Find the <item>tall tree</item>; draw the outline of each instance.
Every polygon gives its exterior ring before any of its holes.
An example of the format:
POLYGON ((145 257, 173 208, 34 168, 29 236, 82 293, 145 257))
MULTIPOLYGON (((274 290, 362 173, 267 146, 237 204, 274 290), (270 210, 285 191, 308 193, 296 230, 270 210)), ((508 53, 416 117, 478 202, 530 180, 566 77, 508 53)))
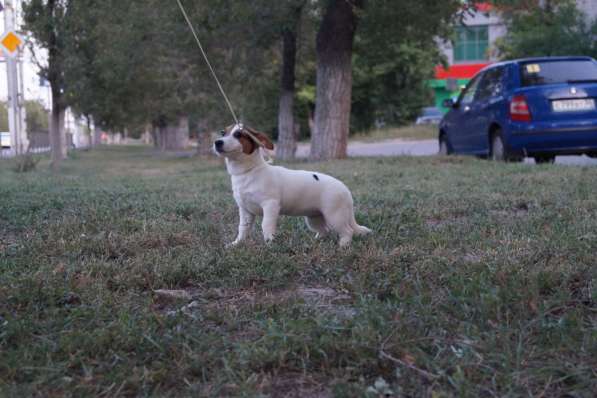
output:
POLYGON ((317 84, 315 118, 315 123, 312 139, 311 158, 315 160, 321 160, 333 158, 341 158, 346 156, 350 119, 352 83, 352 57, 353 43, 359 18, 359 13, 364 5, 364 0, 330 0, 327 4, 317 37, 317 84))
MULTIPOLYGON (((317 160, 345 157, 350 124, 352 85, 353 80, 352 69, 355 53, 360 59, 360 67, 370 71, 370 76, 361 75, 358 83, 383 91, 388 87, 406 90, 416 89, 420 94, 424 79, 439 58, 435 49, 437 38, 446 37, 451 33, 451 23, 467 9, 468 1, 454 0, 330 0, 322 2, 323 16, 317 38, 317 87, 314 131, 312 137, 311 158, 317 160), (399 81, 403 77, 396 75, 401 69, 406 70, 408 78, 414 78, 414 84, 399 81), (423 67, 424 71, 411 72, 409 63, 423 67), (355 37, 361 43, 352 54, 355 37)), ((399 115, 405 107, 408 111, 409 105, 400 100, 394 91, 387 101, 402 109, 394 112, 394 120, 404 120, 404 116, 399 115)), ((356 101, 359 106, 365 105, 373 108, 368 111, 357 110, 359 114, 371 114, 387 106, 365 99, 356 101)))
POLYGON ((64 121, 66 106, 64 95, 64 73, 65 41, 70 21, 68 11, 72 0, 30 0, 23 4, 25 26, 32 34, 36 42, 47 51, 47 65, 40 65, 40 74, 50 83, 51 89, 52 105, 50 121, 50 136, 52 168, 56 170, 67 155, 67 146, 64 128, 64 121))

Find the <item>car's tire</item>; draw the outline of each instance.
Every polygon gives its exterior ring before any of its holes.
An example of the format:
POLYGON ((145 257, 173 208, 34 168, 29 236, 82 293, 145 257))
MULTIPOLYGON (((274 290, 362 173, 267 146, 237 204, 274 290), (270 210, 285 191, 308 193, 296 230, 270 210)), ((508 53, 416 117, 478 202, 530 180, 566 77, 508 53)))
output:
POLYGON ((494 132, 491 136, 490 147, 490 154, 489 159, 496 161, 506 161, 507 157, 506 156, 506 151, 502 136, 501 136, 499 130, 494 132))
POLYGON ((591 158, 597 158, 597 153, 590 153, 586 155, 589 156, 591 158))
POLYGON ((451 146, 445 133, 440 135, 439 140, 439 155, 442 156, 447 156, 452 154, 451 146))
POLYGON ((513 162, 518 162, 522 161, 522 157, 517 156, 513 156, 509 154, 504 141, 500 130, 496 128, 491 135, 490 140, 490 150, 489 159, 494 161, 513 162))
POLYGON ((551 155, 542 155, 538 156, 534 156, 535 162, 537 164, 553 164, 555 161, 555 156, 551 155))

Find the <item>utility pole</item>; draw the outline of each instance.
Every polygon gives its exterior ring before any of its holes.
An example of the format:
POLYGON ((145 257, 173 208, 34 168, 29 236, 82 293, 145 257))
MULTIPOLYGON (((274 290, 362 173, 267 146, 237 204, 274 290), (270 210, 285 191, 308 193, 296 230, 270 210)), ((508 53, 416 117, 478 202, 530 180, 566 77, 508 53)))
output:
MULTIPOLYGON (((11 138, 11 144, 13 155, 20 155, 26 152, 28 145, 24 127, 22 106, 23 99, 19 92, 19 75, 18 64, 20 63, 18 51, 13 57, 5 51, 5 55, 7 70, 7 80, 8 96, 7 94, 9 127, 11 138)), ((4 13, 5 31, 10 32, 15 30, 16 13, 13 0, 5 0, 4 5, 4 13)))

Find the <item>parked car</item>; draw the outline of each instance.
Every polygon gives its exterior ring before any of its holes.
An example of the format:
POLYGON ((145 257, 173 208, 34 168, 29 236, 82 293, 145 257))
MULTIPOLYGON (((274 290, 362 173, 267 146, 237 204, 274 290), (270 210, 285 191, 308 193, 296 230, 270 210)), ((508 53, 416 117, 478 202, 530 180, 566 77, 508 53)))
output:
POLYGON ((421 115, 416 120, 415 124, 418 125, 439 124, 442 119, 443 115, 442 111, 436 107, 426 107, 422 109, 421 115))
POLYGON ((597 158, 597 61, 589 57, 542 57, 516 60, 490 65, 478 73, 468 84, 456 101, 446 100, 444 105, 451 109, 442 120, 439 127, 440 154, 456 153, 477 155, 498 160, 520 161, 526 156, 533 157, 537 163, 553 162, 556 155, 586 154, 597 158))
POLYGON ((11 147, 11 140, 10 133, 8 132, 0 132, 0 148, 3 149, 10 149, 11 147))

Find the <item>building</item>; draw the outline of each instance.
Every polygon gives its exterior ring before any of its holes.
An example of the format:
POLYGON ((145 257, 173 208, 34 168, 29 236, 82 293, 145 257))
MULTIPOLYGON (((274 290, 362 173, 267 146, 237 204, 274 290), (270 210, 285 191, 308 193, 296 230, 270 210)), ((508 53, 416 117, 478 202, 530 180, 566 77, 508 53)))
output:
POLYGON ((476 73, 491 63, 497 61, 497 55, 495 51, 495 41, 506 34, 506 25, 492 6, 486 3, 481 3, 477 5, 477 12, 471 15, 467 15, 463 21, 462 25, 457 26, 454 43, 449 41, 440 43, 440 47, 447 60, 449 67, 437 66, 435 72, 435 78, 430 83, 435 95, 435 105, 439 108, 445 110, 442 105, 443 101, 456 95, 476 73))
MULTIPOLYGON (((429 83, 435 94, 435 106, 446 111, 442 105, 444 100, 458 95, 460 91, 476 73, 486 66, 498 60, 495 43, 498 39, 507 33, 507 28, 499 13, 489 3, 478 3, 477 12, 464 18, 462 25, 456 27, 456 33, 454 42, 440 42, 440 47, 447 60, 449 66, 445 68, 441 66, 436 67, 435 78, 429 83)), ((591 21, 597 18, 597 0, 576 0, 578 8, 584 12, 591 21)))

